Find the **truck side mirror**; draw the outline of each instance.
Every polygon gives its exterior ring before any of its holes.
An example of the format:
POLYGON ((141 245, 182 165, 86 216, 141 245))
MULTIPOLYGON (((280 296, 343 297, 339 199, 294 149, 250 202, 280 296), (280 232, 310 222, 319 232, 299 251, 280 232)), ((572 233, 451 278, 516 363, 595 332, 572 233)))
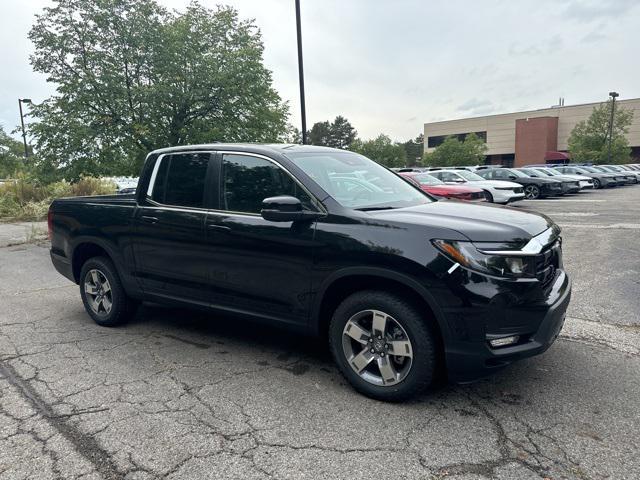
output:
POLYGON ((291 196, 278 196, 264 199, 262 203, 261 215, 266 221, 281 222, 292 222, 306 220, 312 220, 324 215, 322 213, 313 211, 304 210, 301 202, 298 198, 291 196))

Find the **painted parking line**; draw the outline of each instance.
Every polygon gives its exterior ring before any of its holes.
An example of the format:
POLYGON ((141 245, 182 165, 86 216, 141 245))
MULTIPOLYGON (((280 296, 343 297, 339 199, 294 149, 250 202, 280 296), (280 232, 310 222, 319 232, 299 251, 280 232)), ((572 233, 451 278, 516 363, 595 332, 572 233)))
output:
POLYGON ((551 212, 547 215, 554 216, 560 216, 581 217, 589 217, 596 216, 600 215, 600 214, 592 212, 551 212))
POLYGON ((600 203, 608 201, 604 199, 583 199, 561 198, 554 199, 550 199, 524 200, 520 202, 527 202, 532 204, 544 202, 563 202, 561 203, 570 202, 589 202, 600 203))

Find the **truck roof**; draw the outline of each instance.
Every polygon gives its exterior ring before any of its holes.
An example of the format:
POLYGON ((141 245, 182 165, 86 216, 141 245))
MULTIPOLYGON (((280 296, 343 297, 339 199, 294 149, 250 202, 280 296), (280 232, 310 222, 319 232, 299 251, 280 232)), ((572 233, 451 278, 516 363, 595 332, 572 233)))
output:
POLYGON ((154 150, 149 154, 164 154, 174 152, 201 150, 224 150, 267 154, 275 152, 285 154, 288 152, 309 153, 315 153, 335 151, 343 151, 339 149, 329 147, 308 145, 290 144, 243 143, 211 143, 209 144, 203 144, 187 145, 163 148, 154 150))

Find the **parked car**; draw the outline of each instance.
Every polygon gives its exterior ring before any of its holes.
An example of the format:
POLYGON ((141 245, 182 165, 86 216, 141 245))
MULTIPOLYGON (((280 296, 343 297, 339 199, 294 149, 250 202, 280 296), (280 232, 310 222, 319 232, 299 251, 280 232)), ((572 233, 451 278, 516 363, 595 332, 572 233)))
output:
MULTIPOLYGON (((384 167, 354 152, 311 146, 239 144, 215 144, 169 148, 151 152, 145 161, 135 196, 115 195, 54 200, 48 214, 52 263, 59 272, 80 286, 80 296, 90 317, 100 326, 113 327, 128 321, 140 301, 221 311, 212 321, 232 322, 239 315, 247 315, 270 324, 327 336, 336 365, 356 390, 379 400, 403 400, 430 386, 442 366, 451 381, 468 381, 493 372, 516 360, 545 352, 559 334, 570 298, 571 284, 562 264, 560 229, 550 218, 533 213, 486 205, 437 201, 384 167), (379 192, 344 191, 330 176, 348 178, 355 172, 378 180, 379 192)), ((212 365, 211 378, 223 376, 225 364, 212 365)))
POLYGON ((523 186, 525 199, 535 199, 553 196, 562 195, 562 182, 551 178, 531 177, 522 172, 515 169, 507 168, 487 168, 485 169, 477 169, 475 173, 486 179, 493 180, 503 180, 518 183, 523 186))
MULTIPOLYGON (((579 182, 575 179, 569 177, 563 176, 555 176, 553 179, 561 181, 562 189, 562 193, 565 194, 577 193, 580 191, 580 187, 579 182)), ((523 173, 528 176, 535 178, 547 178, 551 176, 547 173, 536 168, 528 168, 524 167, 522 168, 515 169, 523 173)))
POLYGON ((448 185, 435 177, 426 173, 410 172, 403 172, 398 174, 416 184, 422 190, 434 196, 441 198, 445 198, 475 202, 484 202, 488 200, 485 193, 481 188, 477 188, 460 185, 448 185))
POLYGON ((606 165, 602 167, 604 167, 608 169, 609 170, 620 173, 628 177, 628 176, 632 176, 634 180, 634 182, 632 183, 638 184, 640 179, 640 172, 625 169, 620 165, 606 165))
POLYGON ((632 184, 637 183, 637 178, 633 175, 625 172, 621 172, 614 169, 608 166, 600 165, 594 165, 592 168, 600 172, 613 173, 621 177, 624 182, 624 184, 628 185, 632 184))
POLYGON ((588 172, 594 173, 602 175, 606 175, 611 177, 615 183, 615 186, 627 185, 627 181, 626 177, 621 174, 617 172, 611 172, 604 170, 599 170, 591 166, 580 166, 580 168, 585 170, 588 172))
POLYGON ((563 174, 551 167, 547 167, 543 168, 538 168, 539 171, 541 171, 547 175, 553 177, 567 177, 574 180, 578 181, 579 186, 581 190, 594 188, 594 183, 592 178, 586 176, 573 174, 563 174))
POLYGON ((593 182, 594 189, 613 187, 618 185, 618 182, 613 174, 609 174, 596 171, 591 172, 584 167, 571 165, 567 165, 555 166, 554 169, 564 175, 566 174, 573 175, 579 175, 591 178, 593 182))
POLYGON ((506 204, 524 199, 524 194, 523 187, 518 183, 493 180, 487 180, 473 172, 465 170, 450 170, 430 170, 429 174, 448 184, 454 185, 459 184, 482 188, 486 192, 488 201, 493 203, 506 204))

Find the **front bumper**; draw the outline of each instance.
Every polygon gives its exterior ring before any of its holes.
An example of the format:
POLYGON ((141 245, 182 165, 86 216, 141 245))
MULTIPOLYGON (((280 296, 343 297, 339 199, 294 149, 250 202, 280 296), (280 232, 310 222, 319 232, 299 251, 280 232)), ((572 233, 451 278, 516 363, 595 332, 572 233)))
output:
POLYGON ((556 339, 564 323, 565 316, 571 295, 571 281, 563 270, 558 269, 553 282, 543 290, 539 284, 519 285, 512 284, 507 290, 505 286, 508 282, 488 280, 480 289, 478 284, 469 283, 461 289, 475 291, 476 295, 468 304, 461 308, 447 309, 446 315, 452 337, 445 347, 445 353, 448 375, 451 381, 461 383, 469 382, 490 375, 517 360, 540 354, 547 350, 556 339), (493 348, 488 343, 489 339, 504 337, 518 334, 520 340, 512 346, 493 348), (493 297, 487 297, 488 292, 494 292, 493 297))

